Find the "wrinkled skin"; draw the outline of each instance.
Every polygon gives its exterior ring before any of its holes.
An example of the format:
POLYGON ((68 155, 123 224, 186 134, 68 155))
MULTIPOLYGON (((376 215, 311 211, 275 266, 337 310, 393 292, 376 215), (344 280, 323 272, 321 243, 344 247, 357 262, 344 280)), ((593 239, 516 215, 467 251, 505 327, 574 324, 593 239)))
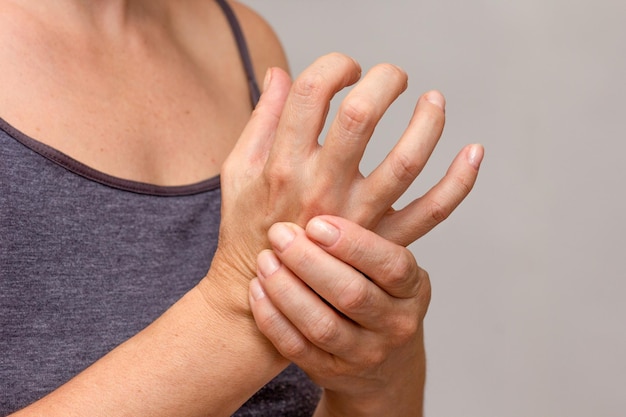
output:
POLYGON ((353 221, 383 237, 402 245, 407 245, 445 219, 470 191, 476 178, 478 168, 467 162, 477 150, 465 148, 452 164, 446 177, 425 195, 402 210, 394 211, 391 206, 421 172, 441 135, 444 124, 444 98, 437 92, 426 93, 418 102, 414 113, 404 133, 388 156, 369 176, 365 177, 359 172, 359 163, 376 125, 388 107, 406 88, 407 76, 401 69, 389 64, 381 64, 370 70, 343 101, 321 147, 318 139, 324 125, 330 102, 335 93, 359 80, 361 73, 359 65, 351 58, 338 54, 330 54, 319 59, 302 73, 293 83, 283 71, 274 67, 268 74, 263 95, 235 148, 223 166, 222 175, 223 200, 220 239, 216 258, 230 266, 231 272, 247 283, 256 273, 256 256, 261 250, 270 247, 265 237, 270 226, 277 222, 292 222, 302 227, 317 214, 333 214, 353 221))
POLYGON ((357 63, 344 55, 333 54, 320 58, 292 83, 285 73, 275 68, 268 73, 264 94, 237 145, 222 169, 223 194, 222 221, 215 268, 249 288, 249 298, 241 301, 243 315, 252 313, 257 326, 283 357, 299 365, 325 391, 315 416, 421 416, 425 367, 423 340, 423 321, 430 299, 430 278, 405 247, 447 218, 474 186, 483 152, 479 145, 468 146, 458 154, 443 179, 422 196, 397 212, 392 206, 422 170, 442 134, 446 100, 435 90, 421 96, 406 130, 387 157, 367 178, 359 172, 359 164, 375 127, 387 108, 406 89, 407 77, 401 69, 385 63, 370 70, 342 102, 321 146, 318 140, 334 93, 357 82, 362 74, 357 63))

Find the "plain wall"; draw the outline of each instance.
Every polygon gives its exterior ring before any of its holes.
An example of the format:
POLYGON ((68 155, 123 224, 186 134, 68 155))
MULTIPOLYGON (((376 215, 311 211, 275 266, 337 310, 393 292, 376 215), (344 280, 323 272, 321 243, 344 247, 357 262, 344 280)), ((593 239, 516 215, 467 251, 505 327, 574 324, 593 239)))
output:
POLYGON ((433 88, 441 90, 448 99, 446 131, 427 168, 402 202, 415 198, 440 177, 458 150, 466 143, 479 142, 486 146, 486 157, 474 192, 446 222, 411 247, 420 263, 432 274, 433 298, 426 324, 428 367, 426 410, 427 416, 568 416, 626 416, 626 197, 626 104, 626 2, 622 0, 498 0, 379 1, 363 0, 244 0, 271 23, 284 44, 294 75, 300 72, 318 56, 335 50, 353 55, 366 69, 379 62, 392 62, 404 68, 410 76, 408 91, 394 105, 377 130, 362 167, 366 173, 376 165, 403 131, 419 94, 433 88))

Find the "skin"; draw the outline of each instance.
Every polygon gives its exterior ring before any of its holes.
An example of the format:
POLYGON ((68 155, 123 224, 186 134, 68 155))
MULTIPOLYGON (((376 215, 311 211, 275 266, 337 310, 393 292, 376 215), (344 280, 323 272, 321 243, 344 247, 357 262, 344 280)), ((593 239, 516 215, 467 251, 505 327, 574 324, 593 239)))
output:
POLYGON ((425 368, 422 323, 430 297, 430 287, 427 273, 417 266, 409 251, 339 217, 323 216, 313 219, 307 226, 306 231, 293 224, 280 223, 271 227, 270 237, 275 249, 259 255, 259 279, 251 283, 251 305, 260 328, 274 343, 282 354, 299 364, 317 383, 326 388, 315 416, 412 416, 421 414, 425 368), (312 275, 311 262, 324 269, 312 275), (286 240, 287 231, 293 235, 286 240))
MULTIPOLYGON (((420 99, 407 129, 387 158, 367 178, 358 173, 358 164, 375 125, 389 105, 404 89, 406 75, 395 67, 385 64, 372 69, 343 101, 322 147, 316 139, 322 127, 316 122, 326 114, 326 105, 335 92, 359 78, 361 68, 348 57, 332 54, 319 59, 290 86, 285 74, 277 70, 270 73, 270 86, 264 98, 271 100, 282 91, 288 95, 283 106, 270 109, 274 117, 260 120, 254 115, 224 167, 225 205, 242 208, 247 203, 233 198, 227 190, 238 191, 255 202, 247 218, 259 218, 260 224, 270 225, 268 237, 272 250, 262 251, 257 260, 257 279, 250 283, 249 300, 257 325, 283 356, 299 365, 325 390, 316 416, 421 416, 425 365, 422 324, 430 297, 428 276, 404 246, 421 236, 449 215, 470 191, 476 178, 482 155, 481 146, 468 146, 461 151, 442 180, 423 196, 397 212, 390 207, 421 171, 441 134, 444 122, 444 99, 438 92, 429 92, 420 99), (236 170, 230 162, 246 160, 247 171, 236 170), (320 217, 320 213, 333 213, 340 217, 320 217), (288 217, 293 221, 276 223, 276 219, 288 217), (273 193, 286 188, 290 193, 273 193), (338 164, 344 172, 335 171, 338 164), (248 137, 248 129, 255 132, 248 137)), ((243 233, 241 223, 224 211, 222 243, 243 233)), ((249 276, 250 269, 243 256, 232 264, 231 275, 249 276)), ((258 242, 252 250, 241 244, 240 255, 251 254, 266 243, 258 242)), ((256 111, 266 112, 264 101, 256 111)))
POLYGON ((320 58, 292 82, 286 71, 286 61, 272 31, 262 20, 241 5, 234 5, 246 32, 259 76, 268 68, 263 97, 250 117, 248 92, 230 30, 214 2, 120 1, 82 2, 68 0, 55 2, 6 1, 0 7, 0 55, 3 75, 0 114, 20 130, 107 174, 165 186, 194 183, 221 172, 223 193, 222 220, 218 248, 208 275, 159 319, 54 392, 15 415, 112 416, 140 415, 161 416, 227 416, 293 360, 325 389, 316 415, 403 415, 420 415, 424 370, 422 322, 429 300, 428 276, 404 247, 446 218, 472 189, 483 151, 478 145, 463 149, 442 181, 406 208, 395 212, 390 207, 422 170, 443 129, 444 99, 438 92, 427 93, 418 102, 409 126, 388 158, 366 179, 358 171, 358 163, 376 124, 388 106, 406 87, 406 73, 388 63, 370 70, 343 102, 322 148, 317 141, 333 94, 361 78, 361 68, 352 59, 336 53, 320 58), (313 322, 297 321, 304 312, 320 319, 313 322))
MULTIPOLYGON (((121 178, 161 185, 181 185, 194 183, 216 175, 250 117, 251 107, 246 79, 232 34, 222 11, 214 1, 197 0, 171 1, 123 1, 117 0, 95 1, 62 0, 53 2, 9 0, 0 4, 0 69, 2 73, 0 103, 1 116, 25 133, 100 171, 121 178)), ((234 7, 242 23, 260 84, 268 66, 288 69, 283 52, 271 28, 249 9, 234 2, 234 7)))

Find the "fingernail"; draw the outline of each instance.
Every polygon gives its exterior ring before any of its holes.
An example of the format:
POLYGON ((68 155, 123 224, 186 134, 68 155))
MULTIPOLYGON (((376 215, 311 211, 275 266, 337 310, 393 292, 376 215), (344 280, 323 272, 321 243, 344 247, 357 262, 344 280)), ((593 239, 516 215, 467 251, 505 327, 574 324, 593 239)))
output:
POLYGON ((471 145, 471 146, 468 153, 468 163, 476 169, 479 169, 481 163, 483 158, 484 153, 483 148, 481 145, 471 145))
POLYGON ((263 86, 263 91, 266 91, 269 86, 270 83, 272 78, 272 69, 271 67, 267 69, 264 79, 263 86))
POLYGON ((259 254, 257 261, 257 265, 259 272, 260 278, 264 279, 268 277, 278 270, 281 264, 275 255, 271 250, 265 250, 259 254))
POLYGON ((437 91, 430 91, 425 95, 425 99, 431 103, 434 104, 439 107, 443 110, 445 111, 445 104, 446 104, 444 96, 439 92, 437 91))
POLYGON ((268 233, 268 237, 271 243, 280 251, 284 251, 295 238, 295 234, 292 229, 283 223, 276 223, 270 227, 268 233))
POLYGON ((325 246, 331 246, 338 240, 339 236, 339 230, 334 226, 329 223, 318 218, 313 218, 308 224, 306 230, 308 235, 319 243, 325 246))
POLYGON ((263 299, 266 295, 263 288, 258 279, 252 279, 250 283, 250 291, 253 298, 253 299, 257 301, 263 299))

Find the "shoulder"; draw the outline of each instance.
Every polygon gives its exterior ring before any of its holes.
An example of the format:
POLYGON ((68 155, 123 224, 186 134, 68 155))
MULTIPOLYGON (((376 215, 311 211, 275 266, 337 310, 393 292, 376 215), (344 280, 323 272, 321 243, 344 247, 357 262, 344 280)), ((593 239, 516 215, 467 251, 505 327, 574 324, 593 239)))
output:
MULTIPOLYGON (((189 50, 191 56, 204 68, 213 66, 220 69, 223 75, 224 68, 230 65, 234 68, 241 65, 238 56, 231 31, 219 4, 216 0, 196 0, 189 2, 183 2, 186 6, 174 9, 176 16, 174 24, 175 34, 180 40, 183 47, 189 50), (210 51, 206 48, 210 42, 210 51)), ((272 67, 280 67, 288 71, 287 61, 283 48, 277 35, 269 23, 258 13, 248 6, 233 0, 225 0, 232 10, 241 28, 249 50, 259 85, 261 85, 267 68, 272 67)))
POLYGON ((270 67, 279 67, 289 71, 287 58, 279 38, 274 30, 268 22, 259 14, 248 6, 236 1, 229 1, 229 2, 239 21, 250 51, 252 61, 253 61, 257 78, 261 83, 266 71, 270 67))

